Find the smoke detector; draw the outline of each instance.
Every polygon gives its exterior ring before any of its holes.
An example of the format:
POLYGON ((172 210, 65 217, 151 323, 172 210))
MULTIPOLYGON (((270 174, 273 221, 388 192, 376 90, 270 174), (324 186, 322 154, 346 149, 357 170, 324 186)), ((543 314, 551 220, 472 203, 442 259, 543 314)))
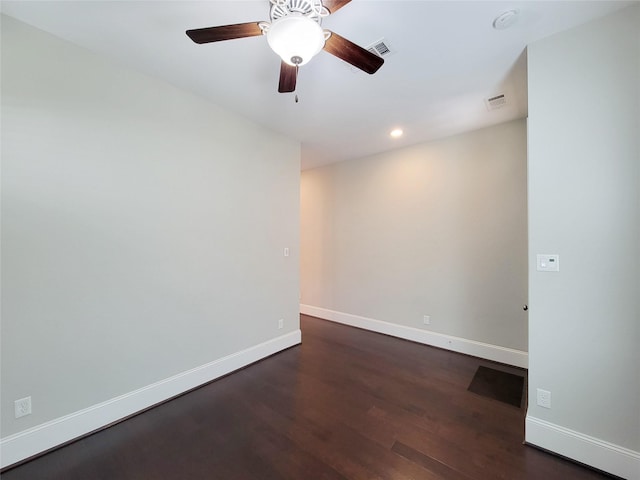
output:
POLYGON ((514 24, 515 24, 518 18, 519 12, 516 8, 513 10, 509 10, 502 13, 495 18, 492 25, 494 29, 498 30, 502 30, 508 28, 514 24))

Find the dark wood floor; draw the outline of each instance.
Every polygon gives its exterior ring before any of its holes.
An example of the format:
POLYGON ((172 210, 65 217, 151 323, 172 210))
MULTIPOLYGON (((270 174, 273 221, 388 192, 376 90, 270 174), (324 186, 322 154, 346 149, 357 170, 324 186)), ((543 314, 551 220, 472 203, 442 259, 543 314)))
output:
POLYGON ((466 391, 479 364, 520 373, 524 371, 433 348, 304 316, 301 321, 304 343, 96 434, 3 473, 2 480, 93 479, 305 479, 452 479, 518 479, 600 479, 606 476, 522 444, 525 408, 519 408, 466 391))

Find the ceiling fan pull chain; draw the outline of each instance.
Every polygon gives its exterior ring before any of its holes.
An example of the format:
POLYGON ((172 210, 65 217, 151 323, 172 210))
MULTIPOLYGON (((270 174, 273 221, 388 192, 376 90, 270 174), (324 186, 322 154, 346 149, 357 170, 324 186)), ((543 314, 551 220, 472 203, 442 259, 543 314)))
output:
MULTIPOLYGON (((295 72, 296 82, 296 87, 294 88, 297 88, 297 82, 298 78, 299 66, 297 63, 295 67, 296 69, 296 74, 295 72)), ((299 99, 297 93, 295 95, 295 102, 296 104, 299 103, 299 99)), ((295 90, 294 91, 295 93, 295 90)))

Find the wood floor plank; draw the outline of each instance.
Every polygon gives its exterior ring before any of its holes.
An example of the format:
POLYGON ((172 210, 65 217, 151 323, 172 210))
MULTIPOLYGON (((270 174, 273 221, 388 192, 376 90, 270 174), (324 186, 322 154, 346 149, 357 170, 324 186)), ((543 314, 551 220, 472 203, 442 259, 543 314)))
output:
POLYGON ((420 465, 427 470, 436 474, 443 478, 451 480, 473 480, 472 478, 441 462, 418 451, 398 441, 393 444, 392 450, 402 456, 420 465))
POLYGON ((522 444, 525 410, 467 391, 479 364, 526 376, 522 370, 309 317, 301 316, 303 344, 287 350, 95 434, 2 473, 2 480, 98 480, 123 479, 326 480, 566 480, 597 480, 611 477, 522 444))

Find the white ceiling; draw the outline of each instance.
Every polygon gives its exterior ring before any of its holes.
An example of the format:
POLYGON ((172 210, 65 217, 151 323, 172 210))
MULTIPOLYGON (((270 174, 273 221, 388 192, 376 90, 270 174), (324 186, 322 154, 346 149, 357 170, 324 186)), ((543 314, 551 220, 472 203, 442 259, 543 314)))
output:
POLYGON ((302 142, 302 169, 369 155, 527 116, 526 68, 526 44, 637 2, 631 1, 391 1, 355 0, 324 20, 323 26, 365 47, 384 37, 394 51, 379 71, 371 77, 323 51, 300 70, 297 93, 301 101, 296 104, 292 94, 277 94, 280 61, 261 36, 203 45, 194 44, 184 33, 187 29, 269 19, 269 1, 50 1, 1 1, 1 12, 199 95, 215 103, 302 142), (492 29, 493 18, 510 8, 520 10, 518 22, 507 30, 492 29), (483 99, 501 93, 506 95, 508 104, 499 110, 487 111, 483 99), (392 140, 387 133, 398 125, 406 132, 400 140, 392 140))

